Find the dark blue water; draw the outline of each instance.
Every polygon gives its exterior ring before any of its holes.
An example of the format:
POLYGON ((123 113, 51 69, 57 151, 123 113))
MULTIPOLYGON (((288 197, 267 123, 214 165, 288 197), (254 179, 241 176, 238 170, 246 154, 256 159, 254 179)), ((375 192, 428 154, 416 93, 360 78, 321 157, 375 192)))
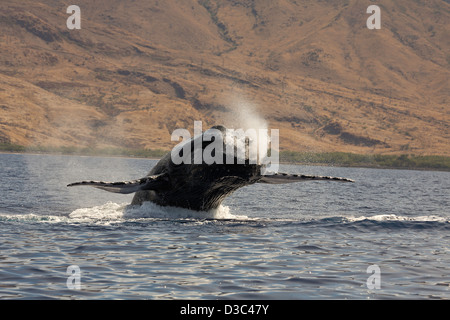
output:
POLYGON ((450 173, 421 171, 295 166, 282 166, 282 172, 343 176, 356 180, 355 184, 318 181, 281 185, 256 185, 245 187, 234 194, 216 211, 201 213, 149 204, 139 208, 128 206, 133 195, 118 195, 91 188, 65 188, 68 183, 85 179, 102 180, 128 180, 144 176, 157 161, 138 159, 0 154, 0 298, 7 299, 311 299, 450 299, 450 173), (78 266, 80 273, 67 273, 68 266, 78 266), (68 278, 74 275, 79 282, 68 278))

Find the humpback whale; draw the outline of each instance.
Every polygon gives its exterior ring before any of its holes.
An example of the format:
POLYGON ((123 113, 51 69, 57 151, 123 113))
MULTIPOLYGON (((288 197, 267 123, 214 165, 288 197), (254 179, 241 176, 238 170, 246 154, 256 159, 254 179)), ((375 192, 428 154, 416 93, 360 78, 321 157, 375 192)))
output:
MULTIPOLYGON (((230 156, 224 139, 218 142, 223 144, 223 148, 217 148, 212 151, 215 158, 224 160, 213 163, 207 163, 204 158, 200 163, 195 157, 195 150, 199 148, 203 151, 209 147, 209 151, 212 143, 217 143, 217 136, 213 139, 204 139, 206 134, 211 130, 218 130, 225 138, 228 132, 224 126, 215 126, 199 135, 179 144, 170 152, 163 156, 145 177, 136 180, 115 182, 91 181, 84 181, 68 184, 67 187, 78 186, 90 186, 111 192, 124 194, 135 193, 131 205, 140 205, 144 202, 150 201, 162 206, 180 207, 198 211, 205 211, 219 207, 223 200, 239 188, 257 183, 274 184, 292 183, 306 181, 321 180, 345 182, 353 182, 353 180, 345 178, 299 174, 275 173, 266 172, 267 164, 251 161, 247 151, 244 161, 238 158, 235 147, 232 156, 233 160, 230 164, 230 156), (174 160, 173 154, 181 156, 187 151, 185 159, 192 160, 179 163, 174 160)), ((248 138, 244 143, 248 149, 248 138)))

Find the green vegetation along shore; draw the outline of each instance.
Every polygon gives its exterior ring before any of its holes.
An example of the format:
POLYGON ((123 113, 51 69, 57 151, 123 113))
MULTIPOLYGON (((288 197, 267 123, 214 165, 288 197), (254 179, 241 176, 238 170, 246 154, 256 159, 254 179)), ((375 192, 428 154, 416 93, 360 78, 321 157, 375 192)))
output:
POLYGON ((365 155, 339 152, 323 153, 306 153, 286 151, 282 151, 280 154, 280 161, 301 164, 319 164, 335 166, 362 167, 385 168, 420 169, 450 171, 450 157, 444 156, 438 156, 432 155, 428 156, 412 155, 381 155, 377 154, 369 155, 365 155))
MULTIPOLYGON (((312 165, 322 165, 352 167, 391 168, 433 170, 450 171, 450 157, 433 155, 426 156, 416 155, 366 155, 340 152, 320 153, 308 153, 288 151, 280 151, 280 162, 285 163, 312 165)), ((128 157, 159 158, 166 154, 166 150, 112 148, 88 148, 66 147, 45 147, 39 146, 31 147, 9 144, 0 144, 0 152, 31 153, 54 154, 96 156, 121 156, 128 157)))

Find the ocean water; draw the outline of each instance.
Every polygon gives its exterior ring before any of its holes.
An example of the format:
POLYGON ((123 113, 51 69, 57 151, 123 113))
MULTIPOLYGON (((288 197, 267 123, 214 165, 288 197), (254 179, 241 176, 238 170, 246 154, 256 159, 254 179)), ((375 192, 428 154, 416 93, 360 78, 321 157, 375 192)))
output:
POLYGON ((66 156, 0 154, 0 299, 450 299, 450 172, 443 172, 283 165, 280 172, 343 176, 356 180, 354 184, 318 181, 281 185, 253 185, 240 189, 226 200, 219 209, 209 212, 197 212, 176 208, 160 207, 151 203, 138 207, 129 206, 132 196, 115 194, 87 187, 66 188, 68 183, 87 179, 117 181, 142 177, 156 164, 156 160, 66 156))

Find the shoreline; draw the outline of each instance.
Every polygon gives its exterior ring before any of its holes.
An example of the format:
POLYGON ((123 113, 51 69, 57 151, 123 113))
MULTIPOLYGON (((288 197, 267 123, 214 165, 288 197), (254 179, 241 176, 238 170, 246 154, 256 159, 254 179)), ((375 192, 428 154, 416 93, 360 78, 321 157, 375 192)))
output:
MULTIPOLYGON (((427 156, 405 155, 369 155, 337 152, 331 153, 307 153, 288 151, 280 151, 280 164, 291 165, 323 166, 349 168, 361 168, 382 169, 405 170, 434 171, 450 172, 450 157, 446 156, 427 156)), ((0 145, 0 154, 18 154, 41 155, 80 156, 126 158, 139 159, 158 160, 169 151, 163 150, 132 149, 114 148, 95 149, 89 148, 82 148, 62 147, 58 148, 34 147, 27 148, 22 146, 14 146, 0 145)))

